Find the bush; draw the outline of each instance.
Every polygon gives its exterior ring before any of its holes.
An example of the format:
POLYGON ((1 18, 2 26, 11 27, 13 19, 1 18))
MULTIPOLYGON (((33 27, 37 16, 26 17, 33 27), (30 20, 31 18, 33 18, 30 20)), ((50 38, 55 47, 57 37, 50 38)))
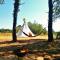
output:
POLYGON ((60 32, 57 32, 57 34, 56 39, 60 39, 60 32))
POLYGON ((31 30, 34 34, 39 35, 43 33, 44 34, 48 33, 47 32, 45 27, 44 29, 41 24, 28 22, 28 25, 31 30))

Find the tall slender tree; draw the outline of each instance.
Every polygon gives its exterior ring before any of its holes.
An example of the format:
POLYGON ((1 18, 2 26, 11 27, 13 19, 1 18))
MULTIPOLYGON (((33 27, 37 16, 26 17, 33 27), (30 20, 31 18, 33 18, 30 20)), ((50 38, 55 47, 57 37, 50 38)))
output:
POLYGON ((52 22, 53 18, 52 20, 53 12, 53 5, 52 0, 48 0, 49 10, 49 14, 48 18, 49 16, 48 25, 48 42, 52 42, 53 41, 53 37, 52 26, 52 22))
POLYGON ((19 8, 19 1, 21 0, 14 0, 15 2, 14 3, 14 7, 13 18, 13 41, 16 42, 17 40, 16 33, 16 29, 17 17, 18 12, 19 8))

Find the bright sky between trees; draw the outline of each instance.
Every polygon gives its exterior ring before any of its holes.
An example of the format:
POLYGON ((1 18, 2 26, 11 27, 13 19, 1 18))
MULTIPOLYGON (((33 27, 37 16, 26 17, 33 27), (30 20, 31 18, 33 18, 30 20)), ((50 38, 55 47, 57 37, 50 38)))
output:
MULTIPOLYGON (((33 22, 36 21, 36 22, 41 24, 45 27, 47 28, 48 26, 48 12, 47 14, 48 10, 48 0, 21 0, 21 3, 25 3, 21 5, 19 9, 21 10, 18 12, 17 26, 18 25, 22 25, 23 23, 23 18, 26 18, 27 23, 29 21, 33 22)), ((14 0, 5 0, 5 4, 1 5, 0 6, 0 28, 5 28, 6 29, 7 28, 12 29, 13 21, 13 12, 14 4, 14 0)), ((55 31, 59 31, 60 30, 59 25, 60 27, 60 19, 57 19, 57 22, 54 22, 53 25, 53 30, 55 31)))

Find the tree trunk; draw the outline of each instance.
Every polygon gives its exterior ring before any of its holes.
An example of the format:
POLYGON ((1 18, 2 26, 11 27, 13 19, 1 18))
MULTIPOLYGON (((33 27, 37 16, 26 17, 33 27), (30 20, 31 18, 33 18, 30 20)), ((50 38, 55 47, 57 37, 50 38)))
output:
POLYGON ((52 26, 52 22, 53 18, 52 20, 53 12, 53 7, 52 0, 48 0, 49 8, 49 14, 48 18, 49 16, 48 25, 48 42, 52 42, 53 41, 53 37, 52 26))
POLYGON ((16 42, 17 41, 16 32, 16 26, 17 20, 17 16, 19 5, 19 0, 15 0, 14 7, 13 19, 13 41, 16 42))

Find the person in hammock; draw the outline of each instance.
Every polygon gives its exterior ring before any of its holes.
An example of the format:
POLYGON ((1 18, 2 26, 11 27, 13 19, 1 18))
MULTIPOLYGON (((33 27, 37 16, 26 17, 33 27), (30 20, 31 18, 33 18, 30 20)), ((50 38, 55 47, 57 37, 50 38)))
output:
POLYGON ((24 32, 23 32, 26 36, 31 37, 32 37, 32 35, 29 31, 29 35, 24 32))
POLYGON ((32 35, 29 31, 29 37, 32 37, 32 35))

